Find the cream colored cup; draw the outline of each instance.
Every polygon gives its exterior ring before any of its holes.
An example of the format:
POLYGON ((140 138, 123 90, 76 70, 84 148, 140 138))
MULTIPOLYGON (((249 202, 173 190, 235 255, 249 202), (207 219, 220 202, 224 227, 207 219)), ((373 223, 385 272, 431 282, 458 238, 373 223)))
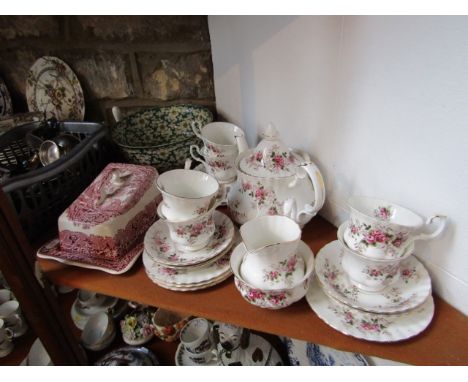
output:
POLYGON ((181 169, 176 169, 164 173, 159 176, 156 183, 158 188, 161 192, 163 201, 167 208, 168 218, 174 221, 179 221, 191 219, 199 216, 209 210, 217 197, 220 190, 219 184, 214 177, 201 171, 181 169))
POLYGON ((4 321, 6 326, 10 328, 14 332, 14 337, 18 337, 24 334, 28 327, 22 315, 20 308, 19 302, 15 300, 10 300, 0 305, 0 318, 4 321))
POLYGON ((215 230, 214 216, 213 215, 217 205, 212 206, 207 212, 188 220, 180 221, 173 221, 167 218, 165 212, 164 204, 160 203, 157 210, 158 216, 165 221, 169 229, 169 233, 172 241, 178 249, 185 251, 195 251, 205 247, 210 242, 215 230))
POLYGON ((6 327, 4 320, 0 318, 0 358, 2 358, 8 355, 13 350, 14 346, 12 340, 14 336, 14 335, 13 331, 9 328, 6 327))
POLYGON ((275 289, 284 289, 293 285, 304 276, 305 266, 303 259, 297 255, 297 250, 301 236, 301 230, 298 224, 293 220, 285 216, 275 215, 255 218, 243 224, 240 228, 240 233, 244 244, 247 250, 241 265, 240 272, 242 278, 250 284, 258 288, 275 289))
POLYGON ((205 147, 201 149, 195 145, 190 145, 190 151, 191 157, 195 160, 202 163, 208 173, 212 175, 220 182, 231 182, 235 180, 237 172, 236 173, 235 162, 237 157, 237 153, 222 156, 214 154, 210 155, 208 150, 205 147))

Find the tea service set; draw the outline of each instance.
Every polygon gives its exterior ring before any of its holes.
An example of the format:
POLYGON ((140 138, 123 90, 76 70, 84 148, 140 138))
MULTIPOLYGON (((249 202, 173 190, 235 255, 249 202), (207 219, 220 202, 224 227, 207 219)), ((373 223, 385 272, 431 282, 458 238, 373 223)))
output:
POLYGON ((436 238, 443 230, 446 223, 446 216, 436 215, 427 220, 425 224, 423 219, 411 210, 386 200, 359 196, 351 196, 348 201, 351 217, 338 228, 337 240, 328 244, 319 251, 316 258, 316 278, 306 296, 308 303, 318 316, 331 326, 347 335, 378 342, 389 342, 403 340, 418 334, 428 326, 433 316, 434 308, 430 276, 424 266, 414 255, 415 241, 436 238), (426 226, 433 225, 437 222, 437 227, 429 234, 419 232, 426 226))
POLYGON ((0 358, 5 357, 13 351, 14 347, 14 340, 27 332, 28 326, 23 315, 18 301, 10 289, 6 288, 0 290, 0 358))

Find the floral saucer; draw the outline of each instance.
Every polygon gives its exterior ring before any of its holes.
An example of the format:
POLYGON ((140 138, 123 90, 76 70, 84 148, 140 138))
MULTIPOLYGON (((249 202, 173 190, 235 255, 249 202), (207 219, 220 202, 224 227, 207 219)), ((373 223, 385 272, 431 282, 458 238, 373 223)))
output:
POLYGON ((184 286, 188 284, 199 284, 211 281, 227 273, 230 269, 230 259, 231 251, 229 250, 216 261, 211 263, 206 266, 186 269, 182 268, 178 269, 167 267, 154 262, 145 252, 143 255, 143 262, 146 272, 153 282, 166 284, 174 286, 177 285, 184 286))
POLYGON ((177 249, 170 238, 169 231, 166 223, 161 220, 156 221, 149 229, 146 234, 144 240, 144 244, 145 250, 154 262, 173 267, 184 267, 202 263, 211 259, 223 252, 232 242, 234 235, 234 226, 230 218, 224 214, 218 211, 214 211, 215 232, 211 241, 205 248, 195 251, 182 251, 177 249))
POLYGON ((0 76, 0 117, 4 116, 8 116, 12 114, 13 114, 11 98, 7 88, 2 78, 0 76))
POLYGON ((381 314, 366 312, 352 308, 326 295, 322 289, 318 280, 314 279, 310 286, 306 299, 310 307, 318 316, 322 320, 333 328, 346 335, 361 339, 378 342, 394 342, 404 340, 415 336, 425 330, 432 320, 434 313, 434 304, 432 295, 428 297, 424 303, 416 308, 402 313, 390 314, 381 314))
POLYGON ((59 120, 75 120, 82 121, 84 117, 85 108, 83 92, 78 79, 75 74, 68 65, 57 57, 45 56, 38 59, 32 66, 29 71, 26 86, 26 95, 29 111, 37 111, 45 113, 47 118, 54 117, 59 120))
POLYGON ((131 250, 124 255, 116 259, 108 259, 88 256, 78 253, 72 253, 63 251, 60 246, 60 240, 56 238, 43 245, 37 252, 37 257, 40 258, 58 261, 64 264, 83 268, 100 270, 101 271, 112 274, 121 274, 127 272, 135 263, 143 251, 143 243, 138 240, 131 250))
POLYGON ((431 279, 426 269, 414 256, 410 256, 401 262, 400 275, 396 282, 378 293, 367 293, 354 285, 349 279, 341 264, 343 253, 342 244, 338 241, 333 241, 321 249, 317 255, 316 260, 316 273, 324 291, 328 295, 352 307, 370 312, 379 313, 394 313, 401 312, 412 309, 422 304, 431 293, 431 279))
POLYGON ((213 352, 213 358, 208 362, 201 363, 197 363, 192 360, 189 358, 189 354, 182 343, 180 343, 177 349, 175 357, 175 362, 176 366, 219 366, 216 353, 216 350, 213 349, 212 354, 213 352))

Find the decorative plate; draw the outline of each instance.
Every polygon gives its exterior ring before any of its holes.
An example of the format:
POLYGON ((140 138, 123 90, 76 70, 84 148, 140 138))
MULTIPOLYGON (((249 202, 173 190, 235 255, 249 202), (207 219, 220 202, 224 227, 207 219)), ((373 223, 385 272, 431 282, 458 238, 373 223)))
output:
POLYGON ((185 284, 203 283, 211 281, 224 274, 230 270, 230 258, 231 252, 227 251, 225 255, 221 257, 216 261, 206 266, 192 269, 190 268, 186 269, 182 268, 179 269, 169 268, 154 262, 144 254, 143 257, 143 263, 147 273, 154 283, 157 281, 173 286, 175 285, 186 286, 185 284))
POLYGON ((0 117, 12 115, 13 113, 11 98, 8 90, 5 83, 1 77, 0 78, 0 117))
POLYGON ((324 291, 328 295, 352 307, 375 313, 394 313, 401 312, 415 308, 424 302, 431 293, 431 279, 426 269, 414 256, 410 256, 401 262, 400 276, 397 282, 389 286, 379 293, 367 293, 354 285, 349 279, 342 267, 341 262, 344 250, 340 241, 333 241, 321 249, 317 255, 316 260, 316 273, 324 291))
POLYGON ((184 346, 181 342, 177 349, 175 357, 175 362, 176 366, 217 366, 219 365, 217 359, 216 351, 214 349, 212 350, 213 356, 212 360, 210 362, 202 363, 197 363, 190 359, 189 355, 184 346))
POLYGON ((289 338, 285 338, 283 339, 288 351, 288 355, 291 365, 296 366, 366 366, 370 364, 363 355, 356 353, 340 351, 326 346, 289 338))
POLYGON ((75 120, 82 121, 84 118, 85 108, 83 92, 80 84, 76 76, 69 66, 57 57, 45 56, 38 59, 29 70, 26 87, 26 95, 29 111, 38 111, 46 114, 46 118, 50 118, 54 117, 59 120, 75 120))
POLYGON ((127 272, 135 263, 143 251, 143 243, 136 244, 127 254, 117 259, 109 259, 92 257, 88 257, 79 253, 71 253, 62 251, 60 247, 60 240, 56 238, 42 246, 37 253, 37 257, 45 259, 55 260, 64 264, 90 269, 100 270, 101 271, 112 274, 121 274, 127 272))
POLYGON ((155 263, 172 267, 184 267, 205 262, 218 255, 227 248, 232 242, 234 234, 234 226, 230 218, 221 212, 214 210, 215 232, 211 241, 206 247, 197 251, 182 251, 177 249, 171 239, 167 225, 164 221, 160 220, 156 221, 149 229, 146 234, 144 240, 145 251, 155 263))
POLYGON ((434 304, 432 296, 429 296, 423 304, 412 310, 401 313, 393 314, 383 314, 371 313, 352 308, 326 295, 323 291, 318 281, 314 279, 306 296, 307 301, 312 309, 318 316, 322 320, 336 330, 344 334, 361 339, 378 342, 392 342, 404 340, 413 337, 417 335, 427 328, 431 321, 434 313, 434 304))
POLYGON ((96 366, 159 366, 160 363, 156 357, 151 351, 144 347, 127 346, 115 350, 105 355, 105 356, 95 363, 96 366))

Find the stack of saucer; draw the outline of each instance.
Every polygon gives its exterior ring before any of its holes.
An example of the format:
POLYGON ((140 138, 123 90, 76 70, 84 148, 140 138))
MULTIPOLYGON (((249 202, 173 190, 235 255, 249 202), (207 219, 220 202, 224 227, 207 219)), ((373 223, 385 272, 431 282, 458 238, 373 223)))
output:
POLYGON ((399 341, 415 336, 424 330, 432 320, 434 309, 430 276, 423 265, 414 255, 414 240, 431 238, 441 232, 443 225, 431 235, 419 234, 414 233, 423 225, 423 220, 410 210, 386 201, 371 198, 353 197, 348 201, 352 211, 350 220, 342 224, 338 230, 338 240, 328 244, 320 250, 316 258, 316 271, 317 279, 308 292, 307 299, 311 307, 321 319, 340 332, 355 337, 372 341, 385 342, 399 341))
POLYGON ((214 214, 215 231, 208 246, 196 251, 186 251, 178 249, 170 237, 167 226, 164 221, 159 220, 148 230, 144 242, 143 263, 148 277, 155 283, 164 288, 179 291, 192 291, 207 288, 222 282, 232 274, 229 264, 231 249, 238 239, 232 221, 223 213, 215 210, 214 214))
POLYGON ((148 277, 158 285, 167 289, 182 291, 188 291, 206 288, 221 282, 231 275, 229 262, 230 256, 230 249, 234 243, 235 229, 231 219, 216 209, 223 197, 219 184, 215 178, 205 173, 199 171, 178 169, 166 172, 158 178, 157 185, 162 194, 163 199, 158 208, 158 214, 160 218, 146 233, 144 243, 143 263, 148 277))

